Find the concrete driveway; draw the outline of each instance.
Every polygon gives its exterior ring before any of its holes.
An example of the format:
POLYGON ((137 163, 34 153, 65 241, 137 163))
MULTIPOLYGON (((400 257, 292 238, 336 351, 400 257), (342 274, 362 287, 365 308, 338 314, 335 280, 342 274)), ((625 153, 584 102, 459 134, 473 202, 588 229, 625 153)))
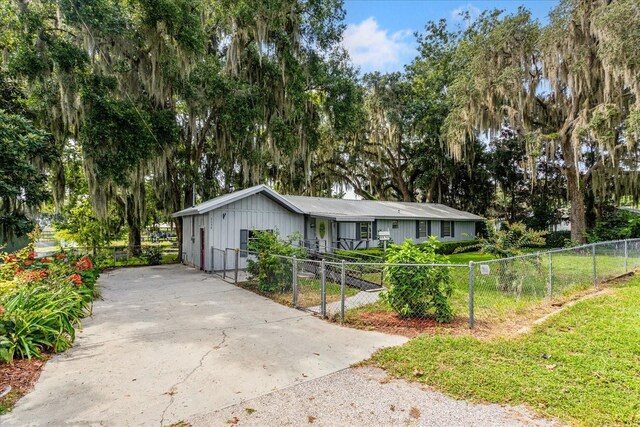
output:
POLYGON ((9 415, 0 417, 1 426, 48 425, 146 425, 165 426, 203 413, 207 413, 292 385, 333 373, 367 357, 378 348, 404 343, 405 338, 345 328, 317 319, 306 313, 285 307, 208 275, 180 265, 115 270, 101 277, 103 300, 96 302, 93 317, 86 320, 73 348, 48 362, 33 392, 23 398, 9 415))

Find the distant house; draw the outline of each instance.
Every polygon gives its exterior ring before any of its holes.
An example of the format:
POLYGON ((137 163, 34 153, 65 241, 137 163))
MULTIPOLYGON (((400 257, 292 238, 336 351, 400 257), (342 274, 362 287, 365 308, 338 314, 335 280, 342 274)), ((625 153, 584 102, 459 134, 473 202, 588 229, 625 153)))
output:
POLYGON ((221 269, 222 260, 214 255, 214 249, 238 248, 244 251, 255 230, 278 230, 281 236, 288 236, 298 231, 303 238, 301 244, 321 252, 330 252, 336 249, 346 249, 353 250, 378 246, 378 231, 389 231, 392 241, 399 243, 410 237, 418 244, 433 235, 441 241, 467 240, 475 238, 476 222, 483 220, 479 216, 451 208, 441 204, 339 199, 301 196, 283 196, 263 184, 224 195, 175 213, 173 217, 182 219, 183 234, 182 253, 183 262, 204 270, 221 269))

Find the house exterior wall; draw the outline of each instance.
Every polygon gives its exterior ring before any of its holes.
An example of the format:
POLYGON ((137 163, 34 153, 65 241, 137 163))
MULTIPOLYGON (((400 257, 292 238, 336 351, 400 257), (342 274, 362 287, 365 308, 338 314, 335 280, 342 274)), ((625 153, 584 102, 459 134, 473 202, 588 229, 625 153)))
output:
MULTIPOLYGON (((206 240, 209 236, 207 226, 206 215, 183 216, 183 242, 182 246, 183 258, 184 263, 195 267, 200 268, 200 229, 205 228, 205 260, 208 258, 207 253, 208 244, 206 240)), ((206 264, 204 269, 207 269, 206 264)))
MULTIPOLYGON (((296 232, 303 233, 304 229, 304 216, 290 211, 262 194, 256 194, 207 213, 209 224, 209 233, 210 239, 207 247, 210 254, 212 248, 220 249, 233 248, 240 248, 240 230, 278 230, 282 238, 286 238, 296 232)), ((219 271, 223 266, 222 255, 214 256, 213 268, 219 271)), ((246 265, 246 258, 241 257, 239 267, 243 269, 246 265)), ((207 258, 207 269, 211 269, 211 254, 207 258)))
MULTIPOLYGON (((376 231, 372 234, 377 237, 377 231, 389 231, 393 242, 400 245, 405 239, 410 238, 415 243, 423 243, 427 238, 416 238, 416 220, 398 220, 398 227, 393 229, 393 224, 394 220, 386 219, 378 219, 376 222, 376 231)), ((441 234, 441 220, 431 220, 431 235, 435 236, 438 240, 443 242, 450 241, 456 241, 471 240, 475 238, 475 221, 454 221, 454 237, 443 237, 441 234)), ((356 223, 348 222, 338 223, 340 239, 357 240, 357 228, 356 223)), ((369 247, 377 247, 379 243, 377 238, 369 242, 369 247)), ((357 248, 362 248, 367 247, 360 244, 357 248)), ((356 246, 357 242, 354 241, 352 245, 356 246)))
MULTIPOLYGON (((389 231, 394 243, 401 244, 406 238, 411 238, 415 244, 424 242, 428 238, 416 238, 416 220, 398 220, 398 228, 392 228, 393 220, 383 219, 377 220, 377 230, 389 231)), ((454 237, 445 237, 441 236, 441 220, 431 220, 431 235, 436 237, 440 241, 444 242, 449 241, 454 241, 473 240, 475 237, 475 221, 454 221, 454 237)), ((378 245, 376 240, 375 245, 378 245)))

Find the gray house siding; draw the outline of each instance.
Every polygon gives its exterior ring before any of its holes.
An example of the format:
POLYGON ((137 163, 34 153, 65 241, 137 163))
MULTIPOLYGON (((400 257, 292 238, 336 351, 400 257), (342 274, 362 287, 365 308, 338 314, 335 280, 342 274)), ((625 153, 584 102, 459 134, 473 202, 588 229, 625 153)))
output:
MULTIPOLYGON (((303 233, 304 227, 304 216, 290 211, 262 194, 256 194, 207 213, 210 219, 209 235, 211 238, 209 248, 223 249, 240 247, 240 230, 278 230, 281 237, 285 238, 296 232, 303 233)), ((222 269, 222 256, 214 256, 214 270, 222 269)), ((240 267, 244 268, 247 259, 243 257, 240 261, 240 267)), ((210 269, 210 261, 208 266, 210 269)))
MULTIPOLYGON (((208 232, 208 226, 206 222, 206 215, 196 215, 194 216, 187 216, 183 217, 183 262, 190 265, 200 268, 200 229, 205 228, 205 250, 209 245, 207 241, 209 235, 208 232)), ((205 261, 208 257, 205 251, 205 261)), ((204 269, 208 269, 206 265, 204 269)))
MULTIPOLYGON (((389 231, 393 242, 400 245, 404 240, 408 238, 412 239, 414 243, 423 243, 427 238, 416 238, 416 220, 397 220, 398 228, 393 228, 394 220, 382 219, 377 220, 377 229, 383 231, 389 231)), ((449 241, 456 241, 471 240, 475 238, 475 221, 454 221, 453 237, 443 237, 441 234, 441 220, 431 220, 431 235, 436 237, 440 241, 444 242, 449 241)), ((373 245, 377 246, 378 242, 374 240, 373 245)))
POLYGON ((355 239, 356 237, 356 224, 354 223, 339 222, 338 225, 339 231, 338 229, 338 234, 341 239, 355 239))

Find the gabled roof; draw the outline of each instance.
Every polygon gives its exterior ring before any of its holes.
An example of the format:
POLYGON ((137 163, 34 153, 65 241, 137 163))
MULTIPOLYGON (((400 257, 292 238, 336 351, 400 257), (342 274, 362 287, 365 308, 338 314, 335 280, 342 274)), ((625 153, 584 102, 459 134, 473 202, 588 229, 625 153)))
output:
POLYGON ((180 211, 173 214, 172 217, 178 217, 202 214, 256 194, 262 194, 289 210, 296 213, 305 214, 302 210, 277 192, 264 185, 260 185, 222 195, 192 207, 180 211))
POLYGON ((317 216, 334 218, 338 221, 370 221, 374 218, 385 219, 432 219, 480 221, 484 219, 474 214, 449 207, 441 204, 366 200, 350 200, 330 198, 299 196, 283 196, 307 214, 317 216))
POLYGON ((382 219, 417 219, 479 221, 484 219, 479 216, 440 204, 365 200, 350 200, 330 198, 299 196, 283 196, 265 185, 260 185, 222 195, 213 199, 175 213, 171 216, 177 217, 202 214, 256 194, 262 194, 289 210, 296 213, 335 219, 342 222, 355 221, 370 222, 377 218, 382 219))

